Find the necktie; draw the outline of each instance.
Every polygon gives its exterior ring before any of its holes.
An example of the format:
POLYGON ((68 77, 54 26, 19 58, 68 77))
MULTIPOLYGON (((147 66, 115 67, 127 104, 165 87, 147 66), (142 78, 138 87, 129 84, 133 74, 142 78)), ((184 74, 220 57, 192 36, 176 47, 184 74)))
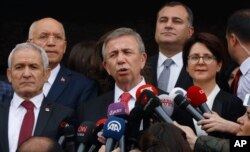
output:
POLYGON ((160 75, 159 79, 158 80, 158 86, 161 90, 166 91, 167 91, 168 85, 170 74, 170 66, 173 62, 173 60, 169 58, 170 59, 166 59, 163 64, 164 64, 164 68, 160 75))
POLYGON ((34 114, 33 110, 34 108, 34 104, 30 101, 25 101, 21 104, 27 111, 23 119, 22 125, 21 128, 19 135, 18 146, 20 146, 20 144, 21 144, 31 136, 32 136, 32 134, 34 123, 34 114))
POLYGON ((237 72, 233 81, 233 95, 237 96, 237 93, 238 85, 240 77, 242 74, 240 70, 240 68, 237 72))
POLYGON ((124 92, 120 97, 120 102, 123 103, 127 111, 128 112, 129 112, 129 108, 128 103, 131 98, 131 96, 128 92, 124 92))

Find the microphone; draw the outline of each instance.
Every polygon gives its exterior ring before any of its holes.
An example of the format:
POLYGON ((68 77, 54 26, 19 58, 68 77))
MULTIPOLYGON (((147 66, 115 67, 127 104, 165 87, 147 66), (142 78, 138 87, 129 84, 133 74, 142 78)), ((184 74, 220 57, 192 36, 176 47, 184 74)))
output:
POLYGON ((93 131, 95 128, 95 124, 91 122, 82 122, 78 128, 77 133, 77 142, 80 143, 78 147, 78 148, 77 152, 84 152, 86 148, 89 144, 90 143, 92 142, 94 137, 93 136, 93 131))
POLYGON ((177 105, 182 109, 186 111, 197 121, 204 119, 204 118, 199 112, 194 109, 194 107, 192 107, 184 96, 180 94, 176 94, 172 93, 172 96, 170 96, 175 102, 176 106, 177 105))
POLYGON ((109 116, 109 117, 105 124, 104 125, 103 130, 103 134, 106 139, 106 150, 104 151, 108 152, 112 151, 115 147, 116 144, 124 134, 125 130, 125 120, 121 118, 114 116, 109 116))
POLYGON ((177 94, 179 94, 183 96, 186 96, 186 92, 187 93, 183 88, 177 87, 175 88, 173 88, 169 94, 170 97, 172 97, 176 95, 177 94))
POLYGON ((118 102, 116 103, 112 103, 108 106, 108 110, 107 114, 108 112, 108 117, 111 116, 116 116, 127 120, 128 118, 129 113, 127 111, 124 105, 125 104, 120 103, 122 102, 118 102))
POLYGON ((67 152, 75 152, 75 127, 72 125, 67 126, 69 127, 65 127, 64 131, 65 137, 65 142, 66 140, 65 147, 67 152))
POLYGON ((174 103, 172 99, 171 99, 169 95, 165 94, 160 94, 162 95, 158 95, 158 97, 160 100, 162 104, 162 106, 164 110, 168 115, 168 116, 172 116, 174 108, 174 103))
POLYGON ((143 91, 144 90, 146 89, 151 91, 152 92, 156 95, 158 95, 158 91, 153 85, 149 84, 146 84, 141 86, 137 89, 136 94, 136 99, 138 99, 140 95, 143 91))
POLYGON ((172 120, 163 109, 161 103, 160 99, 154 95, 155 94, 151 91, 146 89, 144 89, 138 99, 139 102, 135 102, 136 106, 143 107, 143 109, 147 115, 150 114, 155 113, 158 117, 159 118, 163 121, 168 123, 172 123, 172 120))
POLYGON ((206 105, 207 98, 205 94, 204 90, 203 90, 198 86, 191 86, 187 91, 187 98, 191 99, 189 100, 192 106, 196 108, 197 107, 199 108, 202 113, 212 113, 212 112, 209 108, 207 104, 206 105))
MULTIPOLYGON (((141 107, 135 106, 130 112, 128 119, 127 127, 126 130, 126 150, 129 151, 134 149, 138 147, 138 140, 140 128, 143 117, 143 113, 144 113, 143 109, 141 107)), ((135 102, 140 102, 138 101, 137 101, 135 102)))
POLYGON ((74 122, 72 118, 66 118, 60 123, 59 128, 59 134, 61 135, 58 140, 58 142, 62 147, 65 142, 65 132, 66 132, 69 130, 66 128, 74 126, 76 123, 77 122, 74 122))
POLYGON ((103 129, 103 127, 105 123, 107 120, 107 118, 103 118, 101 119, 96 122, 96 126, 94 130, 93 131, 93 139, 92 144, 89 149, 88 152, 92 152, 97 150, 95 149, 99 149, 101 147, 102 143, 101 143, 97 140, 98 138, 98 133, 102 131, 103 129))

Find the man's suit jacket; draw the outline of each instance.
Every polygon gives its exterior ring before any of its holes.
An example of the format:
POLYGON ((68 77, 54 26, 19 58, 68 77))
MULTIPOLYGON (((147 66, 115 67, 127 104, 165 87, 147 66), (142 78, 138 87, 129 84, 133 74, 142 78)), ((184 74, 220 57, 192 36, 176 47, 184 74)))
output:
MULTIPOLYGON (((56 103, 50 102, 46 102, 48 101, 44 100, 41 105, 39 114, 37 120, 36 126, 35 127, 34 136, 46 136, 56 140, 59 138, 59 126, 62 121, 66 118, 71 118, 71 116, 73 120, 73 113, 74 111, 70 108, 61 105, 56 103)), ((1 103, 0 104, 0 138, 1 136, 0 145, 0 151, 3 152, 7 152, 9 151, 8 132, 8 119, 9 115, 10 101, 6 101, 1 103)))
MULTIPOLYGON (((108 92, 88 102, 83 103, 82 105, 78 107, 77 112, 77 114, 79 122, 88 121, 96 122, 97 121, 103 118, 105 118, 107 117, 107 113, 108 107, 111 103, 114 103, 114 90, 109 92, 108 92)), ((174 109, 174 111, 171 117, 174 121, 175 120, 181 124, 189 126, 194 130, 194 127, 192 119, 186 112, 180 109, 175 104, 174 109)), ((161 90, 158 90, 159 94, 163 94, 165 93, 161 90)))
POLYGON ((89 100, 92 98, 96 97, 98 93, 98 89, 97 85, 94 81, 89 79, 83 75, 81 74, 68 69, 63 66, 62 65, 57 76, 55 80, 51 87, 51 88, 46 98, 50 101, 53 101, 74 109, 81 103, 89 100))
MULTIPOLYGON (((179 77, 178 75, 178 79, 175 85, 175 87, 179 87, 184 89, 185 90, 186 90, 191 86, 193 85, 192 79, 191 78, 184 67, 183 67, 181 71, 179 77)), ((159 54, 152 56, 147 60, 147 64, 150 66, 153 73, 152 74, 152 80, 153 80, 152 84, 155 86, 157 86, 158 85, 157 80, 157 66, 158 58, 159 54)))

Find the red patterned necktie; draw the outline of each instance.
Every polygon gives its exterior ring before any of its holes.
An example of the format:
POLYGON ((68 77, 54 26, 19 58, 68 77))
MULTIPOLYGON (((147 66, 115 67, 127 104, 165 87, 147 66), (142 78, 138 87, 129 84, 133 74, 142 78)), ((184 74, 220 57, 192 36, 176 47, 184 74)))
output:
POLYGON ((30 101, 23 101, 21 105, 27 110, 27 111, 23 119, 23 120, 21 128, 19 135, 18 146, 19 146, 26 140, 31 136, 32 136, 32 134, 34 123, 34 110, 33 112, 34 108, 34 104, 30 101))
POLYGON ((239 69, 236 74, 233 82, 234 82, 233 85, 233 95, 237 96, 237 93, 238 85, 240 77, 242 74, 240 70, 241 69, 239 69))
POLYGON ((128 92, 124 92, 120 97, 120 102, 123 103, 127 111, 129 112, 129 108, 128 103, 131 98, 131 96, 128 92))

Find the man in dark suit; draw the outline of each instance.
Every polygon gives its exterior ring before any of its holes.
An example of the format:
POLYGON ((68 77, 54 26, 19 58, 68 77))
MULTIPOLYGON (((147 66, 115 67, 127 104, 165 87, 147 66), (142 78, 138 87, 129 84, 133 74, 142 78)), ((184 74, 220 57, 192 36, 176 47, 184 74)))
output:
MULTIPOLYGON (((103 55, 103 63, 104 67, 108 73, 110 75, 114 78, 115 82, 115 89, 100 96, 94 99, 89 102, 83 103, 78 109, 78 116, 80 122, 85 121, 96 121, 104 117, 107 117, 107 112, 108 106, 112 103, 121 101, 121 96, 124 92, 128 92, 131 96, 131 97, 128 103, 129 111, 133 108, 135 103, 136 97, 136 92, 138 88, 146 83, 145 78, 141 75, 141 71, 143 70, 147 56, 145 49, 144 44, 140 35, 131 29, 127 28, 121 28, 111 31, 105 38, 103 44, 102 57, 103 55)), ((194 128, 191 117, 189 117, 176 106, 172 117, 182 124, 188 125, 194 128)), ((158 91, 165 92, 160 90, 158 91)))
POLYGON ((34 44, 30 43, 21 43, 14 48, 9 56, 8 63, 8 68, 7 72, 8 80, 11 82, 14 92, 13 98, 9 101, 0 103, 0 138, 1 136, 0 145, 0 152, 15 152, 17 148, 20 144, 31 136, 45 136, 50 137, 56 140, 59 138, 59 133, 58 131, 60 123, 66 118, 73 116, 73 110, 67 107, 51 102, 47 101, 44 96, 42 91, 44 83, 47 81, 50 72, 48 68, 48 58, 44 50, 40 47, 34 44))
POLYGON ((152 69, 153 84, 164 91, 169 92, 175 87, 180 87, 186 89, 193 84, 185 68, 183 68, 182 53, 183 46, 187 39, 191 37, 194 31, 192 24, 193 24, 193 14, 190 8, 183 4, 179 2, 168 2, 158 11, 157 18, 155 35, 155 39, 158 45, 159 49, 159 53, 149 58, 147 62, 152 69), (160 82, 159 81, 161 74, 164 69, 164 61, 168 59, 172 59, 172 63, 169 65, 170 71, 169 80, 164 76, 164 81, 160 82), (158 83, 166 83, 166 87, 161 87, 158 83))
POLYGON ((44 48, 48 56, 49 60, 49 67, 51 70, 51 74, 48 80, 44 86, 43 91, 47 99, 64 105, 70 107, 74 109, 81 103, 90 99, 97 96, 98 91, 98 87, 94 81, 89 79, 83 75, 65 68, 61 63, 61 61, 66 50, 66 44, 65 32, 62 24, 56 20, 52 18, 44 18, 39 20, 32 23, 29 30, 29 36, 28 41, 36 44, 44 48))
POLYGON ((113 91, 108 92, 89 102, 84 103, 79 107, 78 111, 78 115, 80 122, 85 121, 96 121, 104 117, 107 117, 107 111, 109 104, 121 101, 121 95, 125 92, 130 94, 130 98, 128 102, 128 110, 130 111, 134 106, 136 98, 136 90, 142 85, 146 84, 144 77, 141 75, 141 71, 144 67, 146 62, 147 56, 144 45, 142 39, 138 33, 129 28, 120 28, 112 31, 106 36, 104 40, 102 53, 103 61, 103 65, 108 74, 112 76, 115 81, 115 87, 113 91))
POLYGON ((11 85, 4 81, 0 81, 0 102, 2 102, 6 100, 10 100, 11 99, 13 94, 13 90, 11 86, 11 85))

